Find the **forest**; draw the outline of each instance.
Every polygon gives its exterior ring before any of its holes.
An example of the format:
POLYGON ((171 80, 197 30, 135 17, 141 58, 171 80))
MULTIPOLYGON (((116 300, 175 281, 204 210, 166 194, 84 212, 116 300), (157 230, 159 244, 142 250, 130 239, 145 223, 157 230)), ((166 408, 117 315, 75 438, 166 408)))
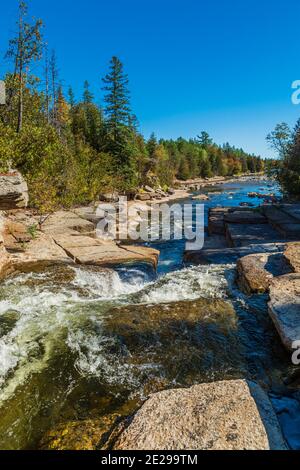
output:
POLYGON ((267 136, 267 140, 272 148, 277 152, 279 159, 279 163, 275 169, 275 175, 281 186, 284 195, 285 195, 291 200, 300 200, 300 120, 299 118, 293 130, 290 128, 287 123, 283 122, 278 124, 272 132, 267 136))
POLYGON ((104 96, 101 105, 97 103, 88 81, 83 84, 81 97, 75 96, 71 86, 66 87, 60 75, 55 51, 50 51, 44 37, 44 25, 42 20, 30 19, 26 2, 20 1, 15 37, 10 40, 5 58, 7 66, 5 79, 7 97, 5 106, 0 106, 0 171, 5 172, 11 169, 18 169, 25 177, 28 183, 31 197, 31 206, 46 212, 57 208, 88 203, 97 199, 100 193, 116 191, 132 196, 146 184, 167 188, 173 186, 176 179, 183 180, 199 177, 208 178, 216 175, 231 176, 249 172, 261 172, 272 165, 272 161, 248 154, 242 150, 228 144, 217 145, 205 131, 199 132, 199 136, 187 140, 181 137, 175 140, 157 139, 153 133, 148 140, 142 135, 138 121, 130 105, 129 81, 123 65, 118 57, 112 57, 106 74, 99 73, 99 81, 96 85, 104 96), (41 73, 32 73, 33 68, 41 73))

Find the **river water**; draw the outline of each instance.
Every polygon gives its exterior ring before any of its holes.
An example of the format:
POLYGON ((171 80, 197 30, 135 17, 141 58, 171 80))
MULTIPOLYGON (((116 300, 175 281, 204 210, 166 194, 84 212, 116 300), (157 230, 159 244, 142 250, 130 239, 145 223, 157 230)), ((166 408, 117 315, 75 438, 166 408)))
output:
MULTIPOLYGON (((98 418, 113 413, 130 414, 139 406, 149 393, 170 387, 186 386, 207 381, 245 377, 257 381, 268 391, 276 409, 288 443, 293 448, 300 448, 299 406, 297 384, 286 385, 287 379, 296 371, 281 344, 267 313, 267 297, 263 295, 248 297, 242 294, 235 285, 235 264, 230 264, 190 267, 183 267, 184 240, 152 244, 162 251, 157 274, 142 266, 124 267, 118 270, 101 270, 90 267, 56 268, 11 278, 0 284, 0 449, 26 449, 37 448, 44 433, 61 422, 98 418)), ((248 181, 227 184, 210 190, 210 200, 206 203, 206 208, 220 205, 235 206, 242 202, 261 203, 261 199, 248 199, 247 194, 252 191, 271 192, 270 182, 248 181)))

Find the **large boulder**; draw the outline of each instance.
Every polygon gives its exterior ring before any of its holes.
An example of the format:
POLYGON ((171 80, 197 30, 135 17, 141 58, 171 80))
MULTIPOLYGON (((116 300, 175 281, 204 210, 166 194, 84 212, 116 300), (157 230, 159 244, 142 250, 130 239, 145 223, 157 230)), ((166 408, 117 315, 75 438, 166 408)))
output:
POLYGON ((147 185, 144 187, 144 190, 148 193, 155 193, 155 190, 151 187, 147 185))
POLYGON ((27 184, 22 176, 19 172, 12 172, 5 174, 0 174, 0 210, 12 210, 27 207, 29 199, 28 193, 28 189, 27 184))
POLYGON ((269 313, 281 338, 282 341, 288 350, 293 351, 293 343, 300 340, 300 273, 294 273, 274 278, 270 285, 270 292, 269 313))
POLYGON ((136 199, 142 201, 150 201, 151 199, 151 197, 149 193, 141 193, 136 195, 136 199))
POLYGON ((296 242, 294 243, 289 243, 284 253, 284 255, 288 263, 293 271, 297 273, 300 273, 300 242, 296 242))
POLYGON ((99 197, 99 201, 109 203, 117 203, 119 200, 119 195, 116 193, 106 193, 104 194, 100 194, 99 197))
POLYGON ((258 254, 253 254, 240 258, 237 263, 237 267, 238 279, 237 277, 238 284, 242 291, 247 294, 258 293, 268 292, 270 283, 274 276, 279 276, 288 273, 289 269, 285 260, 281 253, 276 253, 272 254, 268 253, 256 253, 258 254))
POLYGON ((253 450, 286 449, 277 419, 267 394, 258 385, 242 380, 235 380, 196 385, 188 389, 168 390, 152 395, 136 414, 125 431, 121 433, 114 446, 114 450, 212 450, 253 450))
POLYGON ((10 265, 10 257, 1 241, 0 242, 0 280, 4 278, 7 273, 8 269, 10 265))

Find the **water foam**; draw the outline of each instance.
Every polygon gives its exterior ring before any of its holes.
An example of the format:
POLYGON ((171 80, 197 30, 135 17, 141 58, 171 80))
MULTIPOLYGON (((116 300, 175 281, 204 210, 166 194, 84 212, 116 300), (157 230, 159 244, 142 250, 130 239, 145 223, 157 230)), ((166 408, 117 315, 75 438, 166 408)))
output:
MULTIPOLYGON (((189 268, 167 274, 151 282, 140 269, 134 268, 124 271, 100 270, 81 268, 74 268, 74 276, 67 282, 54 281, 46 272, 25 274, 4 282, 0 289, 0 319, 11 313, 15 314, 16 320, 12 323, 10 331, 0 337, 0 387, 2 391, 0 400, 7 396, 8 390, 12 393, 19 384, 25 381, 30 374, 46 367, 57 338, 63 329, 67 329, 66 345, 77 357, 75 366, 82 375, 92 375, 104 378, 106 382, 127 381, 132 384, 136 381, 137 369, 111 353, 114 339, 106 336, 101 332, 101 311, 98 307, 106 302, 129 303, 163 303, 200 298, 222 298, 226 296, 227 282, 223 272, 232 269, 231 265, 213 265, 189 268), (86 328, 86 320, 92 325, 92 331, 86 328)), ((142 367, 153 367, 143 363, 142 367)))
POLYGON ((167 274, 160 279, 147 285, 140 293, 140 302, 145 303, 163 303, 187 300, 193 300, 199 298, 225 298, 227 294, 227 281, 224 272, 228 270, 233 269, 233 265, 211 265, 209 266, 201 266, 183 269, 183 270, 167 274))

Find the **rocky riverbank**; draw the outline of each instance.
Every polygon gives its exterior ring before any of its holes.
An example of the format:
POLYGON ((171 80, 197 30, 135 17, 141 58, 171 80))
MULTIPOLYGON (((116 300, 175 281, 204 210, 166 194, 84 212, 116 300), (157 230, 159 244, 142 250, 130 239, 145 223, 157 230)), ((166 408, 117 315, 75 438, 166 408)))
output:
POLYGON ((230 261, 237 261, 237 282, 242 291, 249 295, 268 292, 270 297, 269 308, 269 314, 284 344, 290 352, 294 350, 293 346, 300 338, 300 242, 300 204, 287 204, 271 205, 267 204, 258 209, 252 210, 248 208, 218 208, 210 210, 208 228, 212 241, 215 240, 215 245, 199 252, 187 252, 185 256, 186 262, 195 263, 215 263, 226 255, 230 261))
POLYGON ((231 177, 227 177, 217 176, 209 178, 198 178, 186 180, 184 181, 176 180, 176 185, 184 190, 197 191, 215 186, 221 186, 227 183, 234 183, 238 181, 245 180, 259 180, 264 181, 265 177, 263 173, 246 173, 238 175, 231 177))

